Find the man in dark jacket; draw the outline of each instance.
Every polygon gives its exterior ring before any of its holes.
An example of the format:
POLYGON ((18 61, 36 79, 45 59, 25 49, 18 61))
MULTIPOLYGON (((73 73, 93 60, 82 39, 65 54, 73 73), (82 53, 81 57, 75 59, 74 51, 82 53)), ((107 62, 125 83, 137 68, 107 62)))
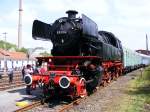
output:
POLYGON ((22 72, 22 80, 24 80, 25 72, 26 67, 24 66, 23 65, 22 72))
POLYGON ((8 71, 9 83, 12 83, 13 81, 13 68, 9 68, 8 71))

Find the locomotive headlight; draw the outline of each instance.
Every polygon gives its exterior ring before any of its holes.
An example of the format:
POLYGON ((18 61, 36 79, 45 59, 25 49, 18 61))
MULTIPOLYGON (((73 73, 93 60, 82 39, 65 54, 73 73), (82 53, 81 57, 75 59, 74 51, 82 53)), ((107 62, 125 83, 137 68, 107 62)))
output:
POLYGON ((26 74, 28 75, 25 75, 24 80, 26 85, 31 85, 32 83, 32 76, 30 74, 26 74))
POLYGON ((59 83, 60 87, 64 89, 68 88, 70 85, 70 79, 66 76, 62 76, 61 78, 60 76, 59 83))

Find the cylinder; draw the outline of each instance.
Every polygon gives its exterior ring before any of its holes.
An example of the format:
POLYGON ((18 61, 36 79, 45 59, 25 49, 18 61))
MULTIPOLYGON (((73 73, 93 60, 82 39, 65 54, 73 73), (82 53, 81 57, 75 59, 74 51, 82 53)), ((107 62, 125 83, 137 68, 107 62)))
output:
POLYGON ((59 80, 59 84, 61 88, 65 89, 69 87, 70 85, 70 79, 66 76, 62 76, 59 80))

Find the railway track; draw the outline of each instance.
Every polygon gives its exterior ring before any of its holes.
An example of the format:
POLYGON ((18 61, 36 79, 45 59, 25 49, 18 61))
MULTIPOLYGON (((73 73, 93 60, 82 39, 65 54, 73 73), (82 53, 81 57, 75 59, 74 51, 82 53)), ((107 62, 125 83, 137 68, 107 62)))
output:
MULTIPOLYGON (((39 112, 42 110, 43 111, 47 111, 48 110, 54 112, 54 111, 57 112, 62 112, 66 111, 70 109, 74 106, 78 105, 84 100, 89 96, 83 98, 79 98, 69 103, 65 104, 63 104, 59 103, 54 106, 60 106, 56 108, 52 107, 54 108, 51 108, 47 106, 46 109, 44 109, 43 108, 45 108, 44 105, 41 104, 41 101, 35 101, 28 105, 15 111, 16 112, 24 112, 30 110, 32 112, 36 112, 37 111, 39 112), (41 110, 39 111, 38 111, 39 110, 34 108, 39 108, 37 107, 41 108, 41 110)), ((105 87, 101 86, 96 90, 101 90, 105 87)))
MULTIPOLYGON (((46 109, 44 109, 42 108, 46 108, 44 107, 45 106, 41 104, 41 101, 35 101, 32 103, 26 106, 15 111, 16 112, 24 112, 30 110, 32 112, 36 112, 37 111, 39 112, 42 110, 43 111, 47 111, 48 110, 54 112, 54 111, 59 112, 63 112, 68 110, 74 106, 78 105, 84 100, 89 96, 83 98, 79 98, 69 103, 65 104, 63 104, 59 103, 54 106, 60 106, 55 109, 53 108, 55 107, 51 108, 48 106, 47 105, 46 109), (39 111, 38 111, 39 110, 34 108, 39 108, 37 107, 41 108, 41 110, 39 111)), ((101 86, 95 90, 95 92, 99 90, 101 90, 110 84, 106 84, 105 86, 101 86)), ((94 94, 93 92, 92 96, 94 94)))
POLYGON ((86 97, 82 98, 80 98, 68 104, 63 106, 62 108, 57 111, 59 112, 63 112, 71 108, 75 105, 78 105, 81 101, 85 99, 86 97))
MULTIPOLYGON (((58 112, 63 112, 69 109, 75 105, 78 105, 81 101, 85 99, 87 97, 83 98, 80 98, 75 100, 70 103, 61 105, 62 106, 58 108, 57 111, 58 112)), ((32 103, 31 104, 17 110, 14 112, 24 112, 30 110, 31 110, 31 112, 32 112, 31 108, 32 109, 38 106, 41 106, 41 109, 44 105, 41 104, 41 101, 37 101, 32 103)), ((53 111, 53 108, 47 108, 51 111, 53 111)), ((54 111, 56 111, 55 109, 54 111)), ((59 104, 58 103, 58 105, 59 105, 59 104)), ((34 110, 33 109, 33 111, 34 111, 34 110)))
MULTIPOLYGON (((20 78, 21 72, 22 71, 14 71, 14 77, 15 77, 19 76, 20 78)), ((5 75, 4 76, 2 72, 1 75, 0 81, 1 80, 7 78, 8 78, 8 73, 5 75)))
MULTIPOLYGON (((21 74, 21 72, 15 72, 13 76, 17 78, 18 77, 19 79, 22 75, 21 74)), ((0 79, 1 80, 8 79, 8 75, 2 75, 0 79)))
POLYGON ((25 83, 23 82, 16 82, 18 83, 13 83, 2 85, 1 83, 0 87, 0 91, 4 91, 5 90, 14 88, 18 87, 25 86, 25 83))
POLYGON ((33 102, 33 103, 29 105, 19 109, 14 112, 23 112, 29 110, 33 108, 41 105, 41 101, 35 101, 37 102, 33 102))
POLYGON ((13 77, 13 82, 11 83, 9 83, 9 77, 7 75, 2 77, 0 80, 0 91, 6 90, 9 89, 18 87, 22 86, 26 86, 25 85, 24 81, 22 81, 22 74, 21 76, 20 72, 16 72, 13 77))

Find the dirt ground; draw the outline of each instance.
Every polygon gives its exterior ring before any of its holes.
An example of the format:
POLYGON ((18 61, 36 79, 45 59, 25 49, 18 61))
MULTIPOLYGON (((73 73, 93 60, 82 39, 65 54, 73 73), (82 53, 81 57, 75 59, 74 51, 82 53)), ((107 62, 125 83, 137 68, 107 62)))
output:
POLYGON ((128 87, 128 85, 129 81, 133 80, 136 76, 140 75, 140 71, 139 70, 135 70, 137 71, 134 71, 117 79, 117 81, 113 81, 111 84, 104 88, 103 88, 90 96, 83 101, 83 102, 69 110, 66 111, 68 112, 120 112, 121 104, 122 99, 126 97, 126 93, 125 91, 128 87))

